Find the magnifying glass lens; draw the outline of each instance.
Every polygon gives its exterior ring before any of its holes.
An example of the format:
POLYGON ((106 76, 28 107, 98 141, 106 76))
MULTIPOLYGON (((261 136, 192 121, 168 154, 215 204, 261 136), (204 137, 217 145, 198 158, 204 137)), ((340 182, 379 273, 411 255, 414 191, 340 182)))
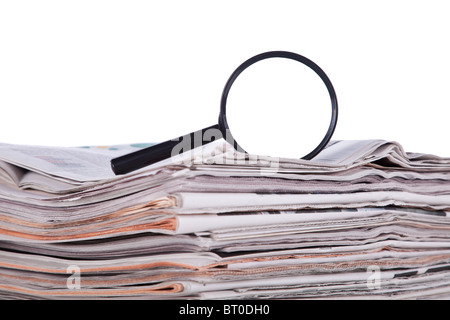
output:
POLYGON ((325 84, 316 72, 306 65, 294 60, 282 58, 272 58, 259 61, 246 68, 235 80, 228 94, 226 109, 226 117, 228 126, 238 144, 249 154, 262 155, 268 155, 276 157, 297 158, 304 157, 317 147, 324 138, 330 125, 332 107, 328 90, 325 84))

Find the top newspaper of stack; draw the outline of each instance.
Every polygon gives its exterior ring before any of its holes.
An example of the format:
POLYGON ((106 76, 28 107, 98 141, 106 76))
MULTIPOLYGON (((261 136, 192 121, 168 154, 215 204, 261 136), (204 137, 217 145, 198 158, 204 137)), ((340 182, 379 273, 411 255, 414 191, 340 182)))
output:
POLYGON ((0 144, 0 178, 22 189, 31 189, 56 194, 67 193, 88 188, 109 182, 118 184, 129 179, 154 174, 168 167, 180 171, 187 168, 194 172, 198 170, 219 175, 224 174, 248 176, 284 176, 299 173, 333 173, 365 165, 375 168, 384 166, 401 168, 412 171, 439 172, 448 172, 450 159, 428 154, 406 153, 399 143, 380 140, 359 140, 331 141, 320 154, 311 160, 279 158, 241 153, 236 151, 224 140, 220 139, 212 143, 175 156, 127 175, 115 176, 110 167, 111 159, 152 144, 137 144, 113 146, 65 147, 55 147, 0 144))

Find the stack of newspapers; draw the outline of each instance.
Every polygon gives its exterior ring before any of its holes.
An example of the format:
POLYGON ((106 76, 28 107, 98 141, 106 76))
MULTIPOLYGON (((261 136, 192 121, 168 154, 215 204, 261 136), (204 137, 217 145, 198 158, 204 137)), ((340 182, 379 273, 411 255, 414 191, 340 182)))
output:
POLYGON ((110 166, 110 159, 147 146, 143 144, 112 146, 71 147, 49 147, 0 144, 0 299, 417 299, 450 299, 450 159, 432 155, 405 152, 399 143, 377 140, 333 141, 313 160, 286 159, 251 155, 238 153, 222 139, 126 175, 114 175, 110 166))

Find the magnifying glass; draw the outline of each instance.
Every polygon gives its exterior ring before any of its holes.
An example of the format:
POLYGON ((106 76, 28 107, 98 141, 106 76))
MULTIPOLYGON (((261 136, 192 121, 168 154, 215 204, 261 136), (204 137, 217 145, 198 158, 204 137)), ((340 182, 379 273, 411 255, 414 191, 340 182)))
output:
POLYGON ((331 82, 323 70, 312 61, 296 53, 285 51, 269 51, 255 56, 242 63, 230 76, 222 92, 220 111, 217 124, 159 144, 112 159, 111 168, 116 175, 129 173, 181 153, 222 138, 232 145, 237 151, 257 155, 292 158, 312 159, 323 150, 330 140, 337 124, 338 106, 336 94, 331 82))

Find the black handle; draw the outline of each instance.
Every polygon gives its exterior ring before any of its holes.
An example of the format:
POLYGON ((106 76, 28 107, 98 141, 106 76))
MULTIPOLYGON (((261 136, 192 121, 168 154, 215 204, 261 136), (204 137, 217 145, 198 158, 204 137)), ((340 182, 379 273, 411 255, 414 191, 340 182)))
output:
POLYGON ((166 141, 150 147, 115 158, 111 160, 111 168, 116 175, 129 173, 155 163, 195 148, 211 142, 223 136, 222 135, 218 125, 214 125, 191 133, 178 138, 166 141), (212 130, 208 133, 206 132, 212 130))

